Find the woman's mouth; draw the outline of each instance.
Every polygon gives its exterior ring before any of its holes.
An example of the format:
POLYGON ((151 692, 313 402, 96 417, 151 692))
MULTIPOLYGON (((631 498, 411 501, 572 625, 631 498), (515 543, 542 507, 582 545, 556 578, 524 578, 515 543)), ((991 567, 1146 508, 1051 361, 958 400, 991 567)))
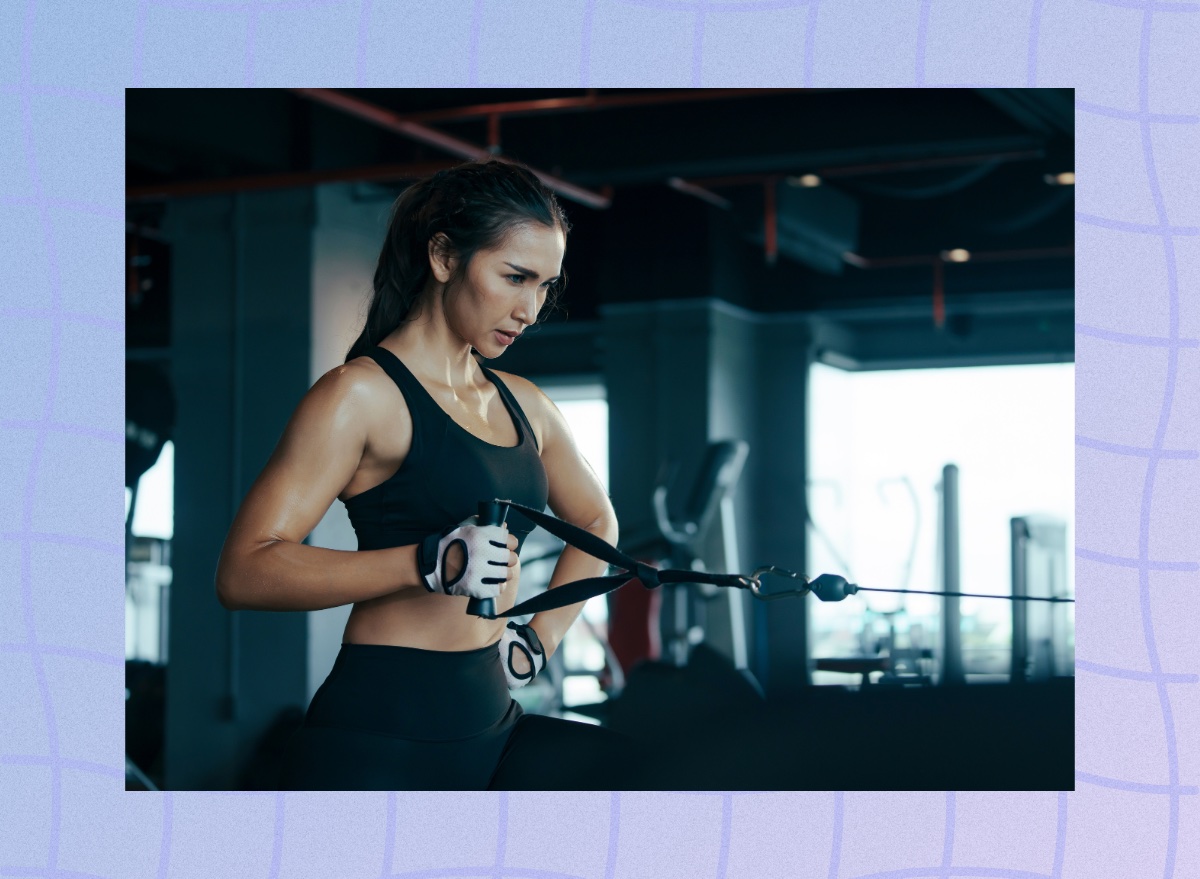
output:
POLYGON ((501 345, 506 346, 510 345, 515 341, 519 334, 513 333, 507 333, 503 331, 497 330, 493 332, 495 337, 501 345))

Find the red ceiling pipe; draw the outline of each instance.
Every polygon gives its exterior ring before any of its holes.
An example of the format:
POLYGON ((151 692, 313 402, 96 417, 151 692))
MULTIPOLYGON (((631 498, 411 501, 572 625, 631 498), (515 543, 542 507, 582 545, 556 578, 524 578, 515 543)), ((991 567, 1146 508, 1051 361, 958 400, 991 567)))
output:
POLYGON ((501 150, 500 145, 500 115, 496 113, 488 115, 488 151, 493 154, 499 154, 501 150))
POLYGON ((764 240, 766 261, 767 265, 775 265, 778 253, 777 227, 776 188, 778 178, 768 178, 764 183, 764 240))
MULTIPOLYGON (((292 92, 409 138, 470 160, 483 160, 493 155, 488 149, 407 119, 396 113, 334 90, 295 88, 292 92)), ((530 166, 531 171, 548 187, 564 197, 593 208, 606 209, 611 205, 611 199, 530 166)))
POLYGON ((844 89, 807 89, 803 88, 761 89, 694 89, 659 92, 641 91, 623 94, 598 96, 593 89, 589 95, 501 102, 398 114, 399 118, 414 122, 441 122, 485 117, 495 114, 512 116, 545 113, 616 109, 643 106, 654 106, 803 92, 830 92, 844 89))
POLYGON ((933 281, 932 304, 934 326, 941 330, 945 323, 944 281, 943 272, 943 260, 939 256, 934 258, 933 269, 933 281))

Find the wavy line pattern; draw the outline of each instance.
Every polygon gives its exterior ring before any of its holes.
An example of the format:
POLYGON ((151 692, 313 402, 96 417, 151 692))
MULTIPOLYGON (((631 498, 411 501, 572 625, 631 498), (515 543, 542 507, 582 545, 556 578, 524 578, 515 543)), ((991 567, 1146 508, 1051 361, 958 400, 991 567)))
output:
MULTIPOLYGON (((1077 211, 1076 223, 1161 243, 1166 286, 1154 300, 1169 330, 1160 337, 1077 323, 1078 337, 1112 344, 1083 346, 1082 356, 1161 356, 1168 369, 1155 392, 1157 415, 1133 444, 1113 444, 1102 436, 1076 436, 1076 445, 1103 454, 1080 456, 1079 483, 1103 482, 1111 466, 1146 466, 1138 497, 1113 497, 1109 509, 1080 510, 1080 521, 1138 509, 1137 556, 1117 556, 1100 546, 1076 546, 1077 559, 1137 572, 1138 609, 1149 669, 1132 669, 1079 659, 1080 687, 1099 678, 1118 678, 1155 694, 1166 736, 1154 753, 1167 784, 1110 777, 1079 766, 1074 791, 1057 793, 1028 818, 1044 818, 1055 830, 1034 853, 989 848, 987 859, 967 860, 968 843, 991 839, 989 820, 968 819, 965 795, 945 791, 944 812, 852 876, 874 879, 975 876, 1022 879, 1128 875, 1150 863, 1168 879, 1200 874, 1198 855, 1182 845, 1181 797, 1196 797, 1197 703, 1183 699, 1200 680, 1187 621, 1200 618, 1200 598, 1174 591, 1168 608, 1158 580, 1200 571, 1194 546, 1159 534, 1155 512, 1181 503, 1198 466, 1194 432, 1183 439, 1167 430, 1183 420, 1199 380, 1180 357, 1200 347, 1195 331, 1196 277, 1184 251, 1200 235, 1198 194, 1178 183, 1194 170, 1155 152, 1155 142, 1200 123, 1200 111, 1156 102, 1186 96, 1187 69, 1160 48, 1159 37, 1193 25, 1200 3, 1159 0, 1032 0, 1018 42, 1003 41, 1008 11, 999 3, 972 7, 973 29, 949 0, 928 0, 876 10, 851 22, 837 0, 580 0, 569 42, 579 58, 561 72, 581 87, 604 87, 615 70, 636 70, 655 83, 668 73, 695 86, 738 86, 713 80, 708 64, 754 73, 755 49, 721 37, 741 22, 802 9, 792 41, 802 61, 799 86, 828 85, 833 59, 855 56, 874 85, 930 86, 930 77, 977 84, 1076 87, 1075 111, 1112 120, 1140 136, 1141 169, 1155 211, 1153 223, 1130 222, 1137 205, 1106 207, 1107 216, 1077 211), (602 39, 631 7, 655 14, 664 38, 682 47, 669 66, 602 39), (1135 44, 1137 109, 1118 108, 1103 87, 1122 66, 1103 50, 1107 36, 1135 44), (893 34, 884 56, 864 52, 884 14, 893 34), (1187 480, 1159 478, 1162 460, 1171 460, 1187 480), (1074 30, 1082 13, 1094 15, 1090 32, 1074 30), (1102 817, 1111 803, 1119 822, 1102 817)), ((0 259, 0 333, 31 321, 49 334, 38 363, 47 379, 41 398, 23 411, 0 410, 0 458, 20 479, 0 541, 15 552, 9 578, 0 578, 0 608, 9 614, 0 647, 0 678, 35 714, 1 720, 45 731, 45 754, 0 739, 0 780, 8 794, 0 805, 0 825, 28 831, 0 836, 0 876, 110 879, 112 872, 79 845, 81 813, 103 828, 123 816, 97 809, 76 782, 117 784, 121 768, 110 765, 121 728, 85 728, 86 708, 116 694, 80 692, 89 672, 123 663, 121 644, 102 651, 48 643, 39 622, 50 599, 34 592, 48 578, 39 548, 80 547, 108 556, 124 552, 114 512, 111 541, 77 534, 70 520, 42 525, 43 491, 73 443, 119 443, 120 381, 112 381, 108 401, 115 429, 66 424, 53 418, 56 399, 67 392, 61 358, 63 327, 74 324, 116 352, 122 322, 69 310, 64 268, 84 248, 51 221, 60 212, 85 215, 99 224, 124 220, 124 206, 70 192, 75 170, 54 164, 52 144, 65 130, 53 116, 66 106, 117 108, 125 88, 175 84, 198 62, 220 61, 207 86, 244 87, 265 79, 264 45, 296 45, 293 68, 321 72, 320 59, 303 57, 316 14, 342 16, 355 36, 354 85, 390 87, 421 80, 420 59, 390 52, 374 0, 119 0, 94 42, 119 47, 125 64, 97 67, 46 52, 77 23, 60 3, 26 0, 5 14, 12 49, 0 64, 0 121, 7 136, 0 208, 28 216, 22 239, 5 244, 10 253, 42 253, 48 301, 29 301, 9 263, 0 259), (198 22, 242 26, 238 41, 198 32, 198 22), (178 51, 168 41, 190 29, 196 42, 178 51), (10 451, 17 433, 24 437, 21 457, 10 451), (19 811, 24 802, 40 804, 36 816, 19 811)), ((485 864, 464 864, 462 852, 443 847, 435 864, 408 870, 396 843, 403 793, 392 792, 381 810, 378 798, 363 801, 362 822, 384 824, 375 879, 481 876, 521 879, 616 879, 628 875, 677 876, 677 867, 635 843, 643 801, 609 791, 606 823, 574 824, 568 809, 536 837, 570 866, 552 870, 512 862, 522 825, 507 794, 462 796, 457 808, 496 848, 485 864)), ((211 842, 255 857, 268 878, 283 874, 285 854, 318 841, 297 838, 298 822, 287 807, 308 794, 167 792, 121 795, 120 803, 158 803, 162 822, 142 835, 157 838, 157 877, 192 875, 180 842, 204 809, 257 822, 269 801, 261 835, 211 842)), ((643 794, 661 814, 683 816, 691 796, 721 807, 702 829, 717 843, 710 869, 713 876, 754 875, 757 826, 781 807, 779 797, 750 790, 643 794)), ((464 82, 524 83, 535 48, 506 46, 503 54, 484 39, 502 0, 449 0, 437 10, 449 27, 470 29, 455 62, 464 82)), ((847 868, 876 828, 847 810, 845 791, 782 796, 800 817, 816 803, 832 821, 829 835, 807 841, 823 858, 828 879, 852 879, 847 868)), ((97 179, 121 179, 120 132, 97 131, 96 146, 73 158, 97 179)), ((1079 411, 1110 407, 1112 392, 1080 370, 1079 411)), ((1087 248, 1079 249, 1079 295, 1100 295, 1087 248)), ((107 497, 114 474, 95 473, 83 488, 89 497, 107 497)), ((1093 656, 1104 656, 1106 630, 1086 631, 1093 656)), ((1076 586, 1082 606, 1092 597, 1088 574, 1076 586)), ((1090 608, 1090 626, 1104 626, 1107 607, 1090 608)), ((1081 178, 1080 187, 1110 187, 1117 181, 1081 178)), ((97 610, 117 592, 98 589, 97 610)), ((1089 729, 1101 719, 1084 713, 1078 720, 1089 729)), ((855 794, 857 809, 876 795, 855 794)))

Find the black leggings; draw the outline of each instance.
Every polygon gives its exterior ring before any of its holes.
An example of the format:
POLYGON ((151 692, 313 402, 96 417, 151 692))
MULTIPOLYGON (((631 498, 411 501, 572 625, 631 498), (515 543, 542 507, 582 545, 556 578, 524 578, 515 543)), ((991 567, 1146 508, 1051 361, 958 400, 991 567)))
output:
POLYGON ((540 716, 527 716, 510 696, 496 644, 469 651, 445 652, 384 645, 343 644, 332 670, 311 701, 303 726, 294 735, 285 754, 281 785, 284 790, 610 789, 635 786, 631 760, 637 759, 637 748, 621 735, 589 725, 540 716))

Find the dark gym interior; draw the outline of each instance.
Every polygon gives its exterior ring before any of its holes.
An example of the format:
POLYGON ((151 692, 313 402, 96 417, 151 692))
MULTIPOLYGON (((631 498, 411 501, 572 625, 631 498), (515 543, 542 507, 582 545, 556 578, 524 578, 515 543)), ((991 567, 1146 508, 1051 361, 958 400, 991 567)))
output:
MULTIPOLYGON (((925 380, 958 371, 974 399, 1050 463, 1073 439, 1046 410, 1070 420, 1073 343, 1074 108, 1071 89, 978 89, 470 90, 127 90, 127 787, 131 789, 274 789, 277 754, 334 661, 348 607, 302 614, 225 610, 214 595, 214 571, 229 524, 303 394, 342 359, 361 328, 390 205, 413 181, 468 160, 496 155, 528 165, 556 194, 570 220, 562 301, 493 365, 533 380, 558 403, 600 405, 604 420, 573 422, 582 449, 601 448, 624 551, 657 566, 749 574, 762 566, 849 578, 865 589, 829 606, 813 593, 764 602, 742 589, 626 585, 580 618, 547 676, 518 697, 527 712, 573 717, 673 748, 674 764, 646 785, 712 789, 1073 789, 1074 630, 1069 548, 1073 513, 1019 487, 1050 482, 1012 452, 975 466, 960 448, 1000 430, 954 396, 932 420, 925 380), (893 430, 925 449, 950 448, 929 478, 879 463, 893 430), (1018 369, 1049 368, 1068 395, 1035 403, 1018 369), (831 473, 860 474, 877 465, 870 512, 831 473), (886 410, 858 380, 896 379, 882 425, 860 420, 886 410), (886 595, 870 588, 990 594, 986 599, 886 595), (982 472, 1016 496, 1011 509, 982 484, 982 472)), ((523 551, 522 598, 544 587, 559 544, 544 536, 523 551)), ((306 542, 335 549, 357 548, 343 505, 337 501, 306 542)), ((792 589, 801 581, 764 574, 764 591, 792 589)))

